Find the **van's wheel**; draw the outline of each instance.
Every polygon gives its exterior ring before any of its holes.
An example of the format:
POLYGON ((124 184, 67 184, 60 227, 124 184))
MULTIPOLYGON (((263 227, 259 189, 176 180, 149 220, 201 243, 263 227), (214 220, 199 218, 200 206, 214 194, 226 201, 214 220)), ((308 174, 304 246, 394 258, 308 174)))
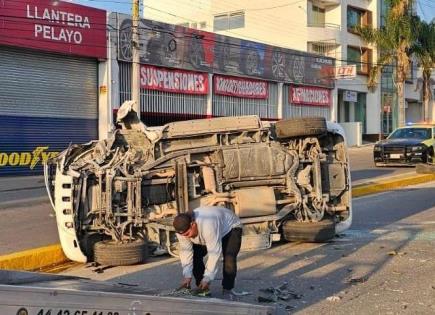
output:
POLYGON ((276 122, 275 127, 276 135, 278 139, 282 139, 286 138, 302 136, 313 136, 322 134, 326 133, 327 129, 326 121, 324 117, 305 117, 301 118, 295 118, 278 121, 276 122))
POLYGON ((293 241, 316 242, 323 242, 334 238, 335 234, 335 222, 330 219, 325 219, 318 222, 301 222, 293 220, 289 220, 284 222, 282 228, 283 236, 286 241, 293 241))
POLYGON ((148 255, 148 249, 147 242, 142 239, 138 239, 131 242, 126 243, 122 243, 116 242, 112 240, 107 240, 99 242, 94 245, 94 261, 98 263, 103 265, 118 266, 130 265, 142 263, 147 259, 148 255))

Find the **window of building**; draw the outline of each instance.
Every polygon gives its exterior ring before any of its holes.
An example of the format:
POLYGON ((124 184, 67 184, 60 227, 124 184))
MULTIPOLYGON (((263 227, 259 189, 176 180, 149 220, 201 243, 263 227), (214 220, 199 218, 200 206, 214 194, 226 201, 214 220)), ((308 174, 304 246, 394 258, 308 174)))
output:
POLYGON ((347 49, 347 63, 350 64, 356 64, 357 72, 358 74, 362 74, 367 75, 369 72, 370 67, 372 60, 372 50, 362 47, 356 47, 348 46, 347 49))
POLYGON ((184 22, 186 23, 180 23, 177 25, 185 27, 189 27, 189 22, 184 22))
POLYGON ((222 14, 214 16, 213 30, 216 31, 221 31, 234 29, 241 28, 245 27, 245 15, 244 11, 239 11, 237 12, 222 14))
POLYGON ((355 26, 371 26, 372 24, 372 13, 369 11, 364 10, 348 6, 347 11, 347 25, 348 31, 352 32, 355 26))
POLYGON ((325 9, 322 8, 315 5, 312 5, 311 15, 309 18, 308 26, 317 27, 324 27, 325 25, 325 9))
POLYGON ((207 25, 206 21, 202 21, 201 23, 200 21, 200 27, 201 29, 205 29, 207 26, 207 25))

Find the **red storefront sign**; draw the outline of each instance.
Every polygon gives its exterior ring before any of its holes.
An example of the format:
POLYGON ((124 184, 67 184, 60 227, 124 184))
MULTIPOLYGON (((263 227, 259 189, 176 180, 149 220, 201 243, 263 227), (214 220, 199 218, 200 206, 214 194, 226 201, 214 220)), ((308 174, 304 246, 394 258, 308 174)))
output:
POLYGON ((303 105, 326 106, 331 106, 331 92, 329 89, 314 87, 299 87, 291 86, 289 92, 289 103, 294 104, 303 105))
POLYGON ((208 93, 208 74, 197 72, 163 68, 147 65, 141 65, 140 73, 141 87, 145 89, 150 89, 176 93, 204 95, 208 93))
POLYGON ((242 78, 238 78, 226 76, 216 75, 214 77, 214 94, 233 96, 244 98, 264 99, 268 98, 268 85, 266 81, 253 80, 242 78))
POLYGON ((59 1, 37 0, 5 0, 0 2, 0 44, 19 47, 32 48, 40 50, 83 56, 99 58, 106 58, 106 11, 66 2, 59 1))

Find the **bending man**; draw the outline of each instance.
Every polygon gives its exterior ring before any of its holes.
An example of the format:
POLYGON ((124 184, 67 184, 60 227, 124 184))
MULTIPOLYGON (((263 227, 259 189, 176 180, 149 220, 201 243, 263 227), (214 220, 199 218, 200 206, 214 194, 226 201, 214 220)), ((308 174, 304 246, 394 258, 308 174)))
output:
POLYGON ((240 250, 242 233, 242 225, 240 219, 230 210, 223 207, 208 206, 194 209, 191 213, 183 213, 178 215, 174 218, 173 225, 176 231, 179 242, 180 259, 183 269, 183 278, 182 286, 186 287, 190 287, 192 276, 195 278, 196 284, 201 290, 208 290, 210 282, 214 279, 217 272, 217 263, 222 252, 223 256, 223 275, 222 286, 225 293, 230 293, 234 286, 237 270, 237 256, 240 250), (204 258, 208 253, 208 257, 206 265, 204 265, 204 258))

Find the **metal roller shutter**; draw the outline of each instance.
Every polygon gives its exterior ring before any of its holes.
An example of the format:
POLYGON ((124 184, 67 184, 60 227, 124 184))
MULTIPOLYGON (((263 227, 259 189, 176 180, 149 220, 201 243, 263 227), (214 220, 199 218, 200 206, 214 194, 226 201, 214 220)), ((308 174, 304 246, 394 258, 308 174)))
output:
MULTIPOLYGON (((180 94, 162 91, 152 90, 141 88, 140 96, 141 98, 141 120, 148 126, 160 126, 170 122, 193 119, 206 118, 207 95, 201 95, 180 94)), ((131 100, 131 63, 119 62, 120 89, 120 104, 127 100, 131 100)))
POLYGON ((252 115, 257 115, 262 119, 276 120, 278 116, 278 84, 273 82, 268 83, 269 88, 268 99, 253 99, 222 95, 213 94, 213 116, 229 116, 252 115))
POLYGON ((42 173, 42 161, 57 154, 71 143, 81 143, 98 138, 98 124, 97 61, 93 59, 85 59, 3 47, 0 47, 0 126, 0 175, 33 175, 42 173))
POLYGON ((331 110, 331 106, 319 106, 297 105, 289 103, 289 85, 285 84, 283 91, 283 119, 296 117, 317 116, 324 117, 328 120, 330 120, 331 110))

